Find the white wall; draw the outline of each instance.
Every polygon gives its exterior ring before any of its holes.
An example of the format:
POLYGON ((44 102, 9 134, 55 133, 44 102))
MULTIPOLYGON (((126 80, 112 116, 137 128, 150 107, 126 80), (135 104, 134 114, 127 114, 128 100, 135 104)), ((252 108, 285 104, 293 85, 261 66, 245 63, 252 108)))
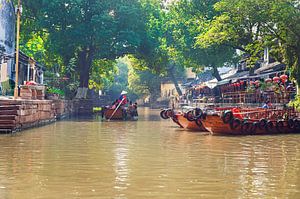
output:
MULTIPOLYGON (((15 16, 14 9, 12 1, 2 0, 0 0, 0 45, 4 45, 7 54, 9 54, 13 55, 15 50, 15 16)), ((8 62, 7 73, 10 77, 11 75, 11 71, 14 60, 13 59, 8 62)))

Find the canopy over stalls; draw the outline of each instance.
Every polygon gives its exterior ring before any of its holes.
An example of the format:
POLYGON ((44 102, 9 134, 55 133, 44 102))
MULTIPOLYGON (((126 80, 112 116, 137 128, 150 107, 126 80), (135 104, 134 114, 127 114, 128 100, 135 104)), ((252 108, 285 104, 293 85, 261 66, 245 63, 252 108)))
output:
POLYGON ((199 85, 195 87, 195 90, 199 92, 199 93, 206 94, 211 94, 211 90, 208 86, 203 84, 204 85, 199 85))
POLYGON ((220 80, 217 84, 218 86, 230 83, 232 83, 236 82, 241 79, 246 77, 249 78, 249 71, 245 71, 241 72, 238 72, 229 76, 221 81, 220 80))
POLYGON ((284 71, 286 69, 286 65, 279 62, 275 62, 267 64, 266 64, 256 70, 255 70, 254 74, 258 75, 261 74, 272 73, 276 73, 282 71, 284 71))

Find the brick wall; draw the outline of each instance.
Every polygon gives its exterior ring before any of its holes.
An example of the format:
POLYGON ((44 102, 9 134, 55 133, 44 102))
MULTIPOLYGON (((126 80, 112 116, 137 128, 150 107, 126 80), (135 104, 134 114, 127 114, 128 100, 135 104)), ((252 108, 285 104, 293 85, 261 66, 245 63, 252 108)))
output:
POLYGON ((0 120, 0 131, 5 128, 5 131, 9 131, 10 128, 11 131, 20 130, 49 123, 65 117, 65 116, 70 115, 73 111, 73 104, 71 101, 61 100, 0 100, 1 115, 0 120), (8 123, 13 125, 7 125, 8 123), (1 127, 1 122, 3 124, 1 127))

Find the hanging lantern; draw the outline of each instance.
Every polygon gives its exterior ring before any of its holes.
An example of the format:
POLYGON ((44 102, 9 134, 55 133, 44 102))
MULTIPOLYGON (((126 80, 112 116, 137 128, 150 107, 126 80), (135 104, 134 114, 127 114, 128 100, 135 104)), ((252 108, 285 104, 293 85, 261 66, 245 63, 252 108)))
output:
POLYGON ((264 80, 266 81, 264 82, 268 83, 272 82, 272 79, 270 78, 268 78, 264 80))
POLYGON ((241 84, 240 83, 236 83, 237 87, 240 87, 241 84))
POLYGON ((283 83, 287 81, 288 77, 286 74, 284 74, 280 76, 280 78, 283 83))
POLYGON ((260 85, 260 81, 258 80, 255 81, 256 86, 259 86, 260 85))
POLYGON ((274 77, 273 78, 273 82, 279 83, 278 82, 280 81, 280 77, 276 76, 274 77))
POLYGON ((241 81, 240 84, 242 87, 244 85, 244 81, 241 81))

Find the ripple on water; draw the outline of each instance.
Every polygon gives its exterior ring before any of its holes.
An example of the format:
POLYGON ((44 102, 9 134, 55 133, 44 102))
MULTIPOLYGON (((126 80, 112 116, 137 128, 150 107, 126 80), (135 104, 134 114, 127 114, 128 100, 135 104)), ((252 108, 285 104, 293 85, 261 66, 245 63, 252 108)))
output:
POLYGON ((0 136, 0 194, 1 198, 125 198, 261 198, 299 198, 300 183, 299 172, 300 166, 299 135, 253 136, 245 136, 233 137, 204 135, 200 133, 187 131, 177 128, 173 122, 159 119, 159 110, 140 109, 141 119, 137 122, 102 122, 98 119, 80 119, 63 121, 47 126, 26 131, 15 136, 0 136))

